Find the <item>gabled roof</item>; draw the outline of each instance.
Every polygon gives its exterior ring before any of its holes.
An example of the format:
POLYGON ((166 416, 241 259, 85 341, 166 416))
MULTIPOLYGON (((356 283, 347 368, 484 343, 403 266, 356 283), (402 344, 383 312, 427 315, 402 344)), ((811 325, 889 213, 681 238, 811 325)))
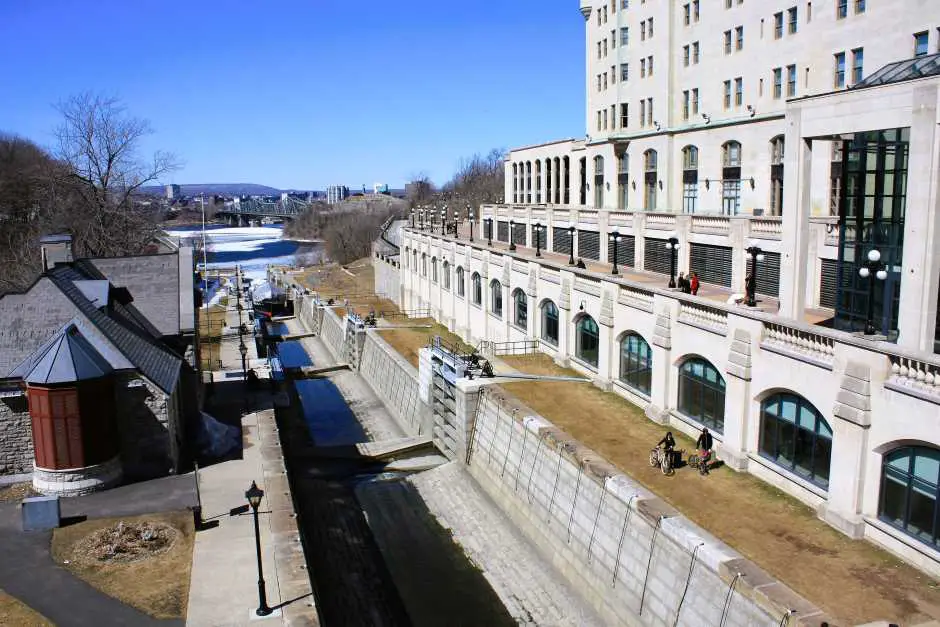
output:
POLYGON ((173 391, 178 380, 182 362, 180 358, 158 344, 155 338, 147 336, 139 326, 129 324, 120 307, 114 307, 113 315, 95 307, 73 282, 99 278, 80 271, 81 263, 70 265, 58 265, 45 274, 70 300, 76 307, 140 372, 144 376, 165 392, 169 393, 173 391))
POLYGON ((894 83, 933 76, 940 75, 940 53, 925 55, 888 64, 853 86, 851 89, 858 89, 894 83))
POLYGON ((103 377, 114 371, 107 361, 81 333, 73 322, 51 338, 24 362, 9 374, 14 378, 20 378, 28 383, 40 385, 70 383, 103 377))

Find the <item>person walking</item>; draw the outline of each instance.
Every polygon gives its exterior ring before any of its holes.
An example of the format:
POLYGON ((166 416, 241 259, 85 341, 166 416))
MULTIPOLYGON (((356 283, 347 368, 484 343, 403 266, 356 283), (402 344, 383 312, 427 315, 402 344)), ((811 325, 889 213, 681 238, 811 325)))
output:
POLYGON ((690 285, 691 295, 697 295, 698 290, 700 285, 699 279, 697 273, 693 271, 691 274, 690 285))

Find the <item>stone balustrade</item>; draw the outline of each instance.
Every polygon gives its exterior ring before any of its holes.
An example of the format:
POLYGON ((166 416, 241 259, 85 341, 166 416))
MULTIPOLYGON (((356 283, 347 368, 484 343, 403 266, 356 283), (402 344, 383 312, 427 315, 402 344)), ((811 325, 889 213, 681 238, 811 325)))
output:
POLYGON ((761 343, 762 347, 800 358, 807 358, 827 367, 832 368, 835 351, 835 340, 822 334, 808 331, 784 324, 765 322, 761 343))

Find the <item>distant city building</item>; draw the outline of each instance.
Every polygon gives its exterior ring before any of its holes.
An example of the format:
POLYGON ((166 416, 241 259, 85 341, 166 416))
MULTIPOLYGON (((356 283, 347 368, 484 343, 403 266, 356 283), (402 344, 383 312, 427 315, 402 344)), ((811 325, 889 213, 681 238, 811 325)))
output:
POLYGON ((373 188, 373 194, 387 194, 389 190, 388 185, 383 183, 374 183, 373 188))
POLYGON ((177 199, 181 197, 181 187, 177 184, 170 184, 166 186, 166 198, 170 200, 177 199))
POLYGON ((331 185, 326 189, 327 201, 330 204, 336 204, 349 197, 350 193, 348 187, 343 185, 331 185))

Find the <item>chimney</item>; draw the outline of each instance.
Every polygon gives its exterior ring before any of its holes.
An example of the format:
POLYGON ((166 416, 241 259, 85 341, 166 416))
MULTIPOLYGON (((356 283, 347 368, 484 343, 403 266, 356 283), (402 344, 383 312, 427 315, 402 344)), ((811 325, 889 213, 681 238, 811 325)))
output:
POLYGON ((47 271, 53 268, 56 264, 63 263, 69 263, 73 261, 72 252, 72 236, 68 234, 53 234, 40 237, 40 242, 43 271, 47 271))

